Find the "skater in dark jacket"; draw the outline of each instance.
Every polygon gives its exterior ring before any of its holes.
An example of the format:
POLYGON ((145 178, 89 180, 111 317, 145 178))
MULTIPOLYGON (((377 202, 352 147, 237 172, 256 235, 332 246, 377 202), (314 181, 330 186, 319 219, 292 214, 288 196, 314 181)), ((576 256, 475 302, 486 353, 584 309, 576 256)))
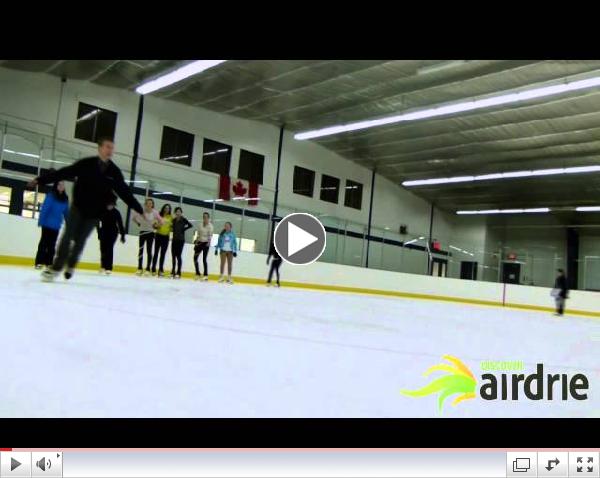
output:
POLYGON ((63 181, 58 181, 53 186, 51 191, 45 198, 40 214, 38 224, 42 231, 35 260, 35 265, 36 269, 40 269, 44 266, 50 266, 54 258, 56 243, 63 220, 67 218, 69 205, 68 204, 68 197, 65 191, 65 185, 63 181))
POLYGON ((275 272, 276 278, 277 287, 280 287, 280 276, 279 269, 283 261, 276 249, 274 243, 271 243, 269 254, 267 258, 267 265, 271 262, 271 264, 268 276, 267 286, 271 285, 273 273, 275 272))
POLYGON ((65 278, 70 279, 89 235, 96 226, 107 205, 107 199, 113 191, 129 206, 141 215, 144 211, 125 182, 121 170, 111 159, 114 149, 114 142, 109 139, 101 139, 98 144, 98 155, 80 160, 69 166, 36 178, 28 184, 29 188, 62 180, 74 180, 73 200, 67 220, 65 230, 61 238, 57 254, 51 267, 42 273, 43 280, 53 280, 66 265, 65 278))
POLYGON ((556 305, 556 311, 555 315, 562 316, 564 313, 565 304, 568 297, 568 288, 567 279, 565 275, 564 270, 558 269, 558 274, 556 278, 553 291, 553 295, 555 299, 556 305))
POLYGON ((173 236, 171 248, 172 254, 172 270, 171 277, 178 279, 181 277, 182 263, 182 255, 185 242, 185 232, 194 226, 183 216, 181 207, 176 207, 174 211, 175 215, 172 222, 172 230, 173 236))
POLYGON ((121 214, 116 207, 117 198, 113 195, 108 202, 107 208, 100 218, 99 224, 97 228, 98 232, 98 238, 100 242, 101 256, 101 267, 100 272, 110 276, 113 269, 113 257, 114 245, 119 235, 121 236, 121 243, 125 243, 125 231, 121 214))

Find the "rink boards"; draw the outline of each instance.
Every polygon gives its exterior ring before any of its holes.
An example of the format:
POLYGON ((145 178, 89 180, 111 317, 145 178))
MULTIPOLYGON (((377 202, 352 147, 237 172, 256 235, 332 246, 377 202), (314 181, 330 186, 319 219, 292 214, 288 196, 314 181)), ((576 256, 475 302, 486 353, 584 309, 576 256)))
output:
MULTIPOLYGON (((287 286, 344 292, 428 299, 545 311, 553 311, 553 301, 548 288, 444 278, 371 269, 319 262, 306 266, 294 266, 286 264, 282 266, 282 285, 287 286)), ((0 227, 3 232, 0 242, 0 264, 32 265, 40 234, 37 221, 13 215, 0 214, 0 227)), ((242 252, 234 262, 234 276, 237 282, 263 283, 267 272, 266 254, 242 252)), ((566 313, 596 318, 600 318, 600 294, 586 291, 571 291, 566 313)), ((134 272, 137 268, 138 236, 128 236, 126 244, 116 243, 115 248, 115 271, 134 272)), ((97 269, 100 259, 98 239, 94 231, 89 239, 81 259, 80 268, 97 269)), ((184 277, 193 277, 193 247, 186 243, 183 254, 184 277)), ((209 273, 213 279, 218 270, 218 259, 211 250, 209 257, 209 273)), ((166 273, 170 272, 171 260, 168 253, 165 268, 166 273)))

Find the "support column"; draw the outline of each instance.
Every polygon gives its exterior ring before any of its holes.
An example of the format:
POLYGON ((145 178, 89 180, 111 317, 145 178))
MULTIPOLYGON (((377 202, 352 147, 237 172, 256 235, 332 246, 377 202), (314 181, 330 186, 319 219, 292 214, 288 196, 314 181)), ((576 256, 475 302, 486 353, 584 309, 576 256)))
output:
MULTIPOLYGON (((133 191, 135 183, 132 181, 135 181, 137 164, 139 151, 139 146, 140 140, 144 106, 144 95, 140 95, 139 100, 138 108, 138 112, 135 135, 131 166, 129 187, 133 191)), ((125 226, 126 233, 128 233, 129 229, 131 213, 131 208, 128 206, 127 210, 125 226)))
POLYGON ((61 77, 61 81, 59 99, 59 103, 58 103, 56 119, 54 127, 51 150, 51 158, 54 162, 56 159, 55 157, 56 153, 56 144, 58 132, 58 128, 64 93, 64 87, 67 80, 65 77, 61 77))
POLYGON ((282 154, 283 142, 285 125, 282 125, 280 128, 278 147, 277 162, 275 184, 275 190, 273 204, 273 209, 271 217, 270 232, 267 247, 267 254, 270 249, 274 236, 276 222, 278 204, 279 184, 282 154))
POLYGON ((278 146, 277 163, 275 185, 275 190, 273 208, 273 217, 277 216, 278 199, 280 170, 281 164, 282 152, 284 132, 285 125, 281 125, 278 146))
POLYGON ((432 202, 430 213, 430 224, 429 228, 428 241, 426 249, 427 253, 427 274, 431 276, 432 270, 432 258, 431 251, 430 247, 433 240, 433 233, 434 211, 434 205, 432 202))
POLYGON ((566 253, 567 259, 567 268, 566 273, 568 281, 568 288, 574 290, 578 289, 578 272, 579 250, 579 234, 576 228, 569 227, 566 232, 567 236, 567 249, 566 253))
POLYGON ((373 206, 376 168, 373 168, 372 173, 371 183, 370 198, 368 221, 367 231, 366 256, 365 267, 369 269, 369 253, 371 233, 372 219, 373 206))

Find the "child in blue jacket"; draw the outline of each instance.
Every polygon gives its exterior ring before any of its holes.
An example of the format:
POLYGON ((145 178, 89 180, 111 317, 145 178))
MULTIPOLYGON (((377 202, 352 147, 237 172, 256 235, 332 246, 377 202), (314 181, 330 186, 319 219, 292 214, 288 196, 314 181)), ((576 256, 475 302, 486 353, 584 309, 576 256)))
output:
POLYGON ((228 272, 227 283, 232 285, 232 262, 234 257, 237 257, 238 246, 236 237, 232 229, 232 225, 230 222, 226 222, 223 229, 220 234, 217 245, 215 249, 215 256, 220 252, 220 275, 219 282, 225 282, 224 271, 225 264, 227 261, 228 272))
POLYGON ((53 186, 51 191, 45 198, 40 214, 38 224, 42 231, 35 260, 35 269, 41 269, 44 265, 49 266, 53 263, 57 238, 62 225, 63 221, 67 217, 69 205, 68 201, 68 197, 65 191, 65 186, 64 181, 58 181, 53 186))

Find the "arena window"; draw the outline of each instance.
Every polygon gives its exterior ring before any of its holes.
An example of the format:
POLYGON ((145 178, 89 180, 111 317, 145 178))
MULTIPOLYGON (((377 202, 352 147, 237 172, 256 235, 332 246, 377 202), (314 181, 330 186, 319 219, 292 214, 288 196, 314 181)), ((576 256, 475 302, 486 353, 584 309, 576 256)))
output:
POLYGON ((183 165, 191 166, 193 151, 194 139, 194 135, 189 133, 166 126, 164 126, 162 137, 160 157, 161 160, 183 165))
POLYGON ((75 138, 91 142, 96 143, 99 138, 109 138, 114 139, 117 119, 117 113, 112 111, 88 104, 80 102, 78 108, 75 131, 75 138))

